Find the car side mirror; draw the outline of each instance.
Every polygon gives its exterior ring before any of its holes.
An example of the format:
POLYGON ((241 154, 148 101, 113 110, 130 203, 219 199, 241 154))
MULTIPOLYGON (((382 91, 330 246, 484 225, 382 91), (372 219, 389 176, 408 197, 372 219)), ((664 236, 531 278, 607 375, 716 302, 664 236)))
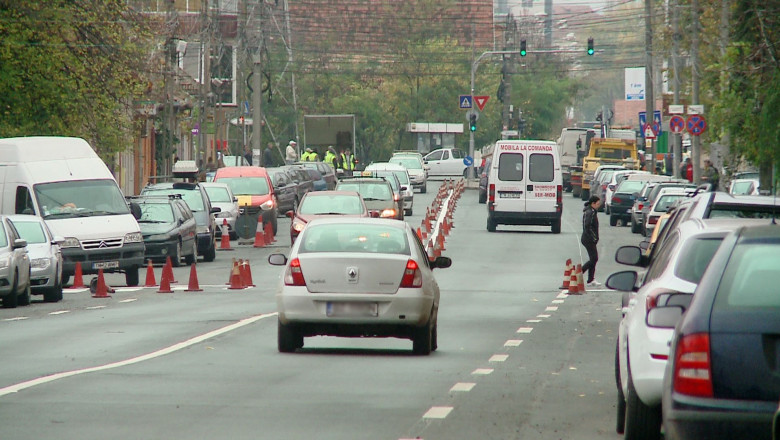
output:
POLYGON ((618 248, 615 254, 615 258, 616 262, 623 264, 629 265, 636 266, 640 265, 642 254, 642 248, 635 246, 622 246, 618 248))
POLYGON ((684 312, 684 308, 681 306, 663 306, 661 307, 656 307, 650 310, 646 318, 646 322, 649 327, 664 328, 674 328, 684 312))
POLYGON ((438 268, 447 268, 451 266, 452 262, 451 258, 442 256, 438 256, 431 264, 431 269, 438 268))
POLYGON ((268 262, 272 265, 280 266, 285 265, 286 265, 287 261, 287 257, 283 254, 275 253, 268 256, 268 262))
POLYGON ((635 291, 635 287, 638 276, 637 271, 622 271, 613 274, 608 277, 606 284, 607 287, 611 289, 625 292, 628 291, 635 291))
POLYGON ((238 203, 238 198, 234 196, 233 198, 233 202, 238 203))
POLYGON ((28 245, 27 240, 20 238, 19 239, 15 239, 13 243, 13 249, 17 249, 24 248, 28 245))
POLYGON ((402 185, 401 188, 402 191, 407 191, 408 189, 409 188, 405 185, 402 185))
POLYGON ((140 219, 142 215, 142 211, 140 205, 136 202, 130 202, 129 206, 130 210, 131 213, 136 220, 140 219))
POLYGON ((643 241, 639 243, 639 247, 642 251, 646 251, 649 247, 649 241, 645 240, 643 240, 643 241))
POLYGON ((65 238, 61 236, 56 235, 53 237, 52 244, 61 245, 65 240, 65 238))
POLYGON ((212 214, 221 212, 221 208, 219 207, 212 207, 210 211, 212 214))

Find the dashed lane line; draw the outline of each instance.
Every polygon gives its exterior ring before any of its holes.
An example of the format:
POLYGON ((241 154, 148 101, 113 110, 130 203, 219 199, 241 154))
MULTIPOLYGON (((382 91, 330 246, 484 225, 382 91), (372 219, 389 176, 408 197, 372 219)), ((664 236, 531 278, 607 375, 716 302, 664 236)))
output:
POLYGON ((477 383, 467 382, 459 382, 461 383, 456 383, 450 390, 450 392, 468 392, 472 390, 476 384, 477 383))

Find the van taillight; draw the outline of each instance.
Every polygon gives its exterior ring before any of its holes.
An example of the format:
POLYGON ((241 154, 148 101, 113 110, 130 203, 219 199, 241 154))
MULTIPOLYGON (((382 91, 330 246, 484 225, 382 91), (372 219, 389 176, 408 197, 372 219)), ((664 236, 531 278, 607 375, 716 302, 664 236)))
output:
POLYGON ((294 258, 290 263, 285 273, 284 279, 285 285, 296 286, 307 286, 301 270, 300 262, 298 258, 294 258))
POLYGON ((489 202, 494 203, 495 201, 495 184, 489 184, 488 198, 489 202))
POLYGON ((422 287, 422 275, 418 265, 414 260, 410 259, 408 261, 399 287, 413 288, 422 287))
POLYGON ((562 212, 563 198, 563 186, 561 185, 557 185, 556 194, 556 210, 558 213, 562 212))
POLYGON ((687 395, 701 397, 713 397, 713 389, 711 368, 710 347, 709 335, 705 333, 698 333, 681 337, 678 341, 675 354, 674 365, 673 387, 676 392, 687 395))

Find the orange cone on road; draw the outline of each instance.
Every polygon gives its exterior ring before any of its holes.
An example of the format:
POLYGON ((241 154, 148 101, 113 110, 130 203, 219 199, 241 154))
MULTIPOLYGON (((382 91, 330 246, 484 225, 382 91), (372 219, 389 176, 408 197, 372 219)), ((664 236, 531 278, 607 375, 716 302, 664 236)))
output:
POLYGON ((165 265, 162 272, 160 284, 157 293, 173 293, 173 290, 171 288, 171 279, 168 274, 165 270, 165 265))
POLYGON ((241 278, 240 270, 237 261, 236 263, 234 259, 234 264, 231 272, 229 289, 233 290, 244 289, 245 286, 243 284, 241 278))
POLYGON ((578 264, 576 267, 577 274, 578 290, 581 293, 586 293, 584 278, 582 270, 581 265, 578 264))
POLYGON ((144 287, 154 287, 157 285, 154 273, 154 271, 151 259, 148 262, 146 278, 146 281, 144 287))
POLYGON ((188 292, 203 291, 199 286, 196 269, 196 265, 194 262, 191 266, 189 281, 187 289, 184 291, 188 292))
POLYGON ((97 280, 97 284, 95 292, 92 296, 94 298, 107 298, 111 296, 108 293, 108 289, 104 278, 103 269, 99 269, 98 274, 97 280))
POLYGON ((172 262, 170 256, 168 256, 162 270, 164 276, 167 276, 169 282, 172 283, 179 283, 175 279, 173 272, 172 266, 172 262))
POLYGON ((228 250, 234 250, 230 246, 229 232, 227 223, 227 219, 223 219, 223 224, 221 227, 221 237, 219 250, 223 251, 228 250))
POLYGON ((266 241, 264 235, 263 229, 262 216, 261 215, 258 219, 254 244, 253 247, 258 248, 265 247, 266 241))
POLYGON ((273 227, 271 223, 269 222, 270 223, 265 223, 264 228, 264 232, 265 244, 268 245, 272 244, 275 241, 273 235, 273 227))
POLYGON ((572 269, 572 263, 571 259, 567 259, 565 264, 565 268, 563 277, 563 281, 562 286, 558 287, 560 288, 558 289, 569 290, 570 285, 570 281, 572 269))
POLYGON ((249 260, 244 260, 244 263, 246 267, 246 286, 251 287, 255 287, 255 284, 253 283, 251 269, 250 265, 249 260))
POLYGON ((70 289, 76 289, 85 288, 83 280, 83 274, 81 264, 80 262, 76 262, 75 268, 74 279, 73 283, 70 289))

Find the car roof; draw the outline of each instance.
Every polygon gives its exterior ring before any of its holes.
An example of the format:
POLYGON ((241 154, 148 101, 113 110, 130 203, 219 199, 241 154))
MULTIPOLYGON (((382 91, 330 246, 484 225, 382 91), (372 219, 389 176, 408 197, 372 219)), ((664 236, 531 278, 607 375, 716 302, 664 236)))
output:
POLYGON ((9 219, 13 222, 18 221, 25 221, 41 223, 46 224, 42 217, 36 215, 20 214, 10 214, 3 216, 9 219))
POLYGON ((740 238, 743 239, 749 240, 780 237, 780 226, 777 224, 767 223, 764 225, 752 225, 743 227, 739 232, 740 238))
POLYGON ((769 221, 765 219, 726 219, 722 218, 714 219, 706 219, 692 218, 679 223, 678 228, 682 236, 696 233, 696 231, 717 232, 728 232, 736 230, 742 227, 768 225, 769 221))
POLYGON ((199 190, 201 182, 163 182, 161 183, 150 184, 143 188, 143 190, 150 189, 167 189, 190 190, 199 190))
POLYGON ((338 184, 351 182, 368 183, 380 184, 382 183, 390 185, 384 177, 352 176, 354 177, 346 177, 339 180, 338 184))
POLYGON ((407 168, 401 165, 392 163, 384 162, 377 163, 373 163, 369 165, 365 168, 365 171, 379 170, 396 171, 407 171, 407 168))
POLYGON ((201 182, 200 185, 204 187, 222 187, 226 188, 230 191, 230 186, 225 183, 219 182, 201 182))
POLYGON ((254 166, 229 166, 227 167, 218 168, 216 172, 215 178, 226 177, 267 177, 268 175, 266 168, 254 166))
POLYGON ((307 227, 314 225, 343 224, 378 224, 389 228, 404 229, 408 228, 408 223, 393 219, 359 217, 352 217, 338 216, 336 217, 329 217, 317 218, 308 223, 307 227))
POLYGON ((359 193, 355 191, 337 190, 326 190, 324 191, 311 191, 305 194, 305 197, 309 197, 332 196, 337 195, 352 196, 356 196, 360 197, 359 193))

